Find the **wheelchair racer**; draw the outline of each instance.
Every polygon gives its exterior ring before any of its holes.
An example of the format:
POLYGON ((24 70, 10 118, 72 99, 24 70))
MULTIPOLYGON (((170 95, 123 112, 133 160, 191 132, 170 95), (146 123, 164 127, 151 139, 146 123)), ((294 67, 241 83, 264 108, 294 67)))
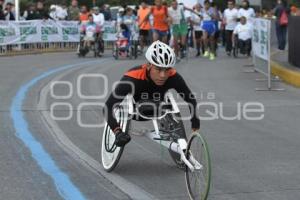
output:
MULTIPOLYGON (((185 101, 191 105, 190 110, 193 115, 191 118, 192 131, 197 131, 200 127, 200 121, 196 115, 196 105, 197 103, 194 96, 182 77, 177 71, 173 68, 176 62, 176 57, 172 48, 159 40, 152 43, 147 50, 145 55, 148 62, 140 66, 134 67, 125 73, 116 87, 109 97, 106 102, 106 119, 109 126, 115 134, 115 144, 120 147, 126 145, 131 139, 130 135, 126 132, 123 132, 114 115, 113 108, 118 105, 125 98, 127 94, 132 94, 135 101, 137 102, 143 99, 143 97, 147 96, 148 100, 153 100, 155 96, 162 99, 158 100, 162 101, 165 94, 169 89, 175 89, 185 101), (128 84, 123 84, 128 82, 132 84, 132 86, 128 84)), ((157 101, 156 97, 155 101, 157 101)))
POLYGON ((247 22, 247 18, 244 16, 243 15, 240 19, 240 24, 238 24, 235 28, 233 32, 232 39, 234 46, 239 48, 240 49, 240 53, 244 55, 247 54, 248 58, 251 54, 252 46, 252 35, 253 27, 251 23, 247 22), (235 37, 239 38, 238 39, 236 45, 235 37))
POLYGON ((83 43, 84 48, 88 48, 90 47, 92 42, 95 42, 100 32, 100 27, 95 23, 93 19, 93 15, 91 14, 89 14, 88 17, 88 21, 87 23, 82 25, 81 29, 81 33, 83 36, 84 45, 83 43))

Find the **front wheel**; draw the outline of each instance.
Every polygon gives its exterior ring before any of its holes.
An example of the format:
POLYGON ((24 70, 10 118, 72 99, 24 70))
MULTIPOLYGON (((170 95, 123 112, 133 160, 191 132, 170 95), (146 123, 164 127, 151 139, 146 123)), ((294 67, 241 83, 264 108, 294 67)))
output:
MULTIPOLYGON (((106 122, 104 129, 102 139, 102 146, 101 151, 102 159, 102 164, 105 170, 109 172, 113 170, 117 165, 120 159, 124 149, 124 147, 117 147, 114 142, 115 142, 115 135, 106 122)), ((115 114, 117 121, 120 125, 121 128, 123 132, 127 132, 130 122, 128 115, 128 113, 124 110, 123 106, 118 106, 115 110, 115 114)))
POLYGON ((187 159, 196 167, 193 171, 188 167, 186 166, 185 174, 186 184, 188 192, 190 199, 195 200, 205 200, 207 199, 210 187, 211 175, 211 165, 209 153, 208 146, 203 136, 199 133, 193 133, 188 143, 186 154, 187 159))

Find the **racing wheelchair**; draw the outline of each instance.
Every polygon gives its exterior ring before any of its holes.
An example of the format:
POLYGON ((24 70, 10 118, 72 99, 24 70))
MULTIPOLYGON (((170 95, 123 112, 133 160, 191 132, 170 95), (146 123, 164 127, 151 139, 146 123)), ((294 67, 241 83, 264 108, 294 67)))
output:
MULTIPOLYGON (((203 136, 198 132, 193 132, 188 141, 185 131, 183 123, 180 116, 180 111, 176 102, 173 96, 170 92, 167 92, 163 101, 157 102, 151 101, 135 102, 132 95, 127 95, 125 99, 114 110, 114 114, 123 132, 126 132, 130 134, 130 126, 131 120, 143 121, 150 120, 153 122, 154 130, 148 131, 144 135, 152 140, 167 148, 172 159, 178 168, 183 169, 185 173, 185 181, 190 199, 204 200, 207 199, 210 187, 211 173, 211 167, 208 146, 203 136)), ((111 172, 117 165, 123 153, 124 147, 117 147, 114 142, 115 140, 115 135, 106 123, 103 131, 101 152, 103 168, 108 172, 111 172)))

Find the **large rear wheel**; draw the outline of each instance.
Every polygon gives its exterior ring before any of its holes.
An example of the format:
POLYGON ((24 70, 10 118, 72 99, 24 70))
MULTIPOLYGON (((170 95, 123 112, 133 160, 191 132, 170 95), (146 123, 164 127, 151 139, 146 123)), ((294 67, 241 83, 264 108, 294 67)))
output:
MULTIPOLYGON (((115 135, 108 125, 107 122, 104 128, 102 139, 102 146, 101 150, 102 160, 102 164, 105 170, 109 172, 113 170, 117 165, 120 159, 124 149, 124 147, 117 147, 114 142, 115 142, 115 135)), ((118 122, 123 132, 127 132, 130 122, 128 115, 128 113, 124 110, 123 106, 118 106, 115 110, 115 115, 118 122)))

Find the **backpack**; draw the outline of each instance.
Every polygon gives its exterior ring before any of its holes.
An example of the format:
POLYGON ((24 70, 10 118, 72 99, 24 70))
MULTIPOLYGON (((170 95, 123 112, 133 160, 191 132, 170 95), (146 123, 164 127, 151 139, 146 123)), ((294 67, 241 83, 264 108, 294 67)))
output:
POLYGON ((280 16, 279 20, 279 24, 282 26, 287 26, 288 22, 288 16, 286 11, 284 10, 283 10, 280 16))

